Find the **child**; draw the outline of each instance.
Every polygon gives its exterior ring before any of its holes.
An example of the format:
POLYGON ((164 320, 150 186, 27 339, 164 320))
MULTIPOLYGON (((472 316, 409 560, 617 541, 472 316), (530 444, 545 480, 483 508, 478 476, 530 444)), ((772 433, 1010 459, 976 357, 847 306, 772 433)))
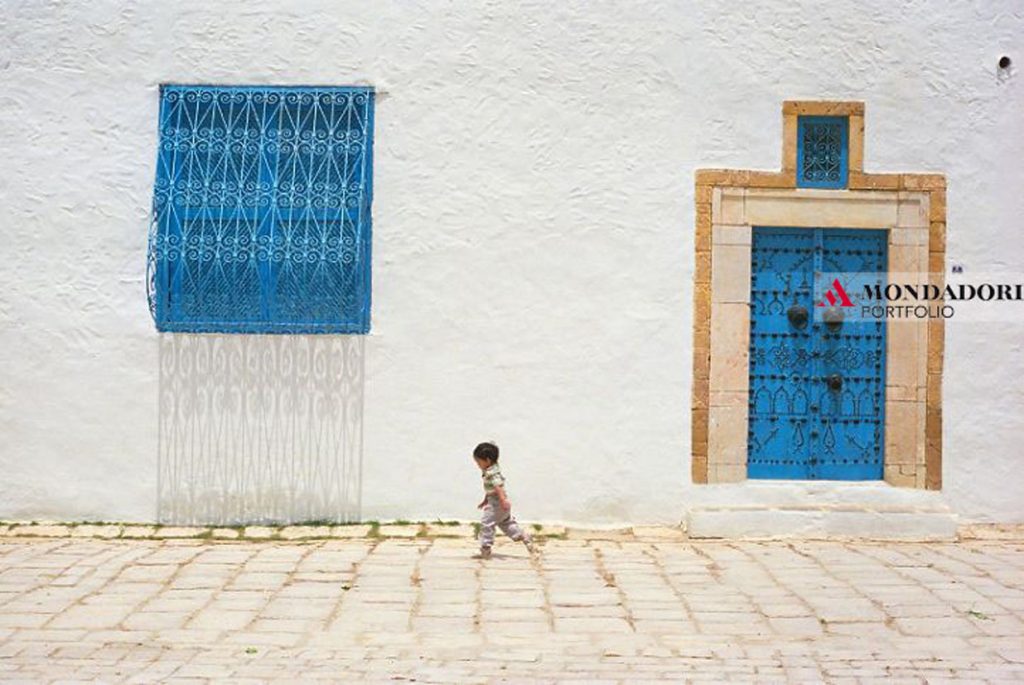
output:
POLYGON ((486 442, 478 445, 474 450, 473 456, 482 473, 485 496, 477 507, 483 510, 481 526, 479 559, 490 559, 494 538, 496 525, 514 541, 522 541, 531 555, 535 550, 531 535, 520 527, 511 513, 511 506, 504 488, 505 481, 498 467, 499 449, 495 444, 486 442))

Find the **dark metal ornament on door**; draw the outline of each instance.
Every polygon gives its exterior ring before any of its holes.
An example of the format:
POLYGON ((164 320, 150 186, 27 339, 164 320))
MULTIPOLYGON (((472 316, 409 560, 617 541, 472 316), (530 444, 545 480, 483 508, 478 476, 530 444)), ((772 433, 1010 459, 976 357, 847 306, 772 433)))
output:
POLYGON ((802 329, 806 327, 808 319, 808 311, 806 307, 794 304, 787 311, 787 316, 789 321, 795 328, 802 329))
POLYGON ((822 319, 831 331, 835 331, 841 327, 845 318, 843 312, 839 307, 827 307, 822 314, 822 319))

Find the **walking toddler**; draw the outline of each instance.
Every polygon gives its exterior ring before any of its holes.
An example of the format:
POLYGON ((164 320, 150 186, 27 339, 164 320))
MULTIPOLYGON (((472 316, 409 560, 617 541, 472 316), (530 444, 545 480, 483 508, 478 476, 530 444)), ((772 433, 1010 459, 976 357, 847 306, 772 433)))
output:
POLYGON ((514 541, 522 541, 531 555, 535 550, 531 536, 516 521, 511 512, 511 505, 505 491, 505 480, 498 465, 499 449, 495 444, 486 442, 480 444, 474 449, 473 456, 476 463, 481 470, 485 495, 478 507, 482 511, 479 558, 485 559, 490 558, 493 545, 496 525, 514 541))

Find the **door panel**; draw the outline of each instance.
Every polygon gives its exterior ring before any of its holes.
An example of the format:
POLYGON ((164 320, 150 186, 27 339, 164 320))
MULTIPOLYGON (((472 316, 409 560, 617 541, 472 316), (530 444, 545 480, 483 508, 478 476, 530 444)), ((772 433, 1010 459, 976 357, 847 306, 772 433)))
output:
POLYGON ((857 320, 855 308, 834 308, 847 314, 840 322, 824 323, 815 292, 820 296, 831 285, 820 281, 840 275, 851 298, 856 300, 866 281, 886 271, 886 231, 865 230, 756 227, 753 233, 751 282, 750 387, 748 445, 748 478, 861 480, 882 478, 884 435, 885 323, 857 320))
POLYGON ((751 283, 750 370, 748 477, 800 479, 808 478, 811 424, 809 380, 814 373, 812 337, 804 333, 810 326, 813 312, 814 232, 806 229, 756 228, 753 234, 751 283), (808 316, 804 331, 792 326, 786 313, 793 306, 803 307, 808 316))
POLYGON ((887 269, 886 231, 873 230, 822 229, 819 273, 826 279, 817 292, 823 293, 838 274, 854 306, 839 325, 822 324, 816 342, 820 355, 819 383, 820 413, 819 444, 812 446, 812 479, 861 480, 880 479, 883 475, 885 363, 885 325, 883 321, 858 317, 859 299, 866 283, 878 282, 887 269), (839 378, 842 385, 837 389, 830 387, 829 380, 839 378))

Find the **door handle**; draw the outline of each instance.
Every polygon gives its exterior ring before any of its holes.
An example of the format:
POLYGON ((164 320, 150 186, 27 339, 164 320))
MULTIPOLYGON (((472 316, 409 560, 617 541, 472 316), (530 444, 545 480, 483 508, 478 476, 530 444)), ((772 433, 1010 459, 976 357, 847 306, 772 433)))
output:
POLYGON ((843 382, 843 377, 839 374, 831 374, 826 378, 826 382, 830 390, 834 391, 838 391, 842 388, 843 382))

